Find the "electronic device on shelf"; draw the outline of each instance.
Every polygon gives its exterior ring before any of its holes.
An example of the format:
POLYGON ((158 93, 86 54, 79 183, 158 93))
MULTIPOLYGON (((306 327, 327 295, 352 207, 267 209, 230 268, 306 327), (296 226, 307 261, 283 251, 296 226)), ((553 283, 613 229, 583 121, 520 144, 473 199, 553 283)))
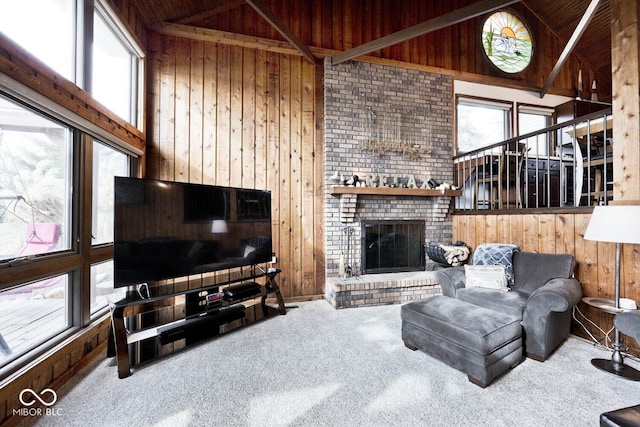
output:
POLYGON ((114 287, 120 287, 269 262, 272 258, 271 195, 270 191, 123 177, 115 177, 114 234, 114 287))
POLYGON ((220 292, 217 292, 206 295, 205 299, 206 303, 206 307, 207 311, 209 311, 218 308, 222 306, 223 298, 223 293, 220 292))
POLYGON ((239 284, 236 285, 232 285, 224 289, 223 294, 223 299, 228 302, 232 302, 241 301, 250 298, 256 297, 262 293, 262 286, 255 282, 247 282, 239 284))
POLYGON ((223 324, 242 319, 245 315, 245 307, 241 304, 237 304, 223 309, 188 318, 183 321, 168 325, 158 328, 158 338, 161 346, 181 339, 188 338, 193 342, 209 337, 213 328, 218 327, 223 324))

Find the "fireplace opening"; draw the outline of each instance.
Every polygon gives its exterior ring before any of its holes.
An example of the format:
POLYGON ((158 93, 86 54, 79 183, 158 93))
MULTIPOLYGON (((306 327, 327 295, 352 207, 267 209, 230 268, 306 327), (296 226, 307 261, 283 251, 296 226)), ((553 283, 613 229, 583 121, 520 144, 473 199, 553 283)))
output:
POLYGON ((424 242, 425 226, 424 221, 362 221, 361 243, 362 274, 417 271, 425 270, 425 257, 424 242))

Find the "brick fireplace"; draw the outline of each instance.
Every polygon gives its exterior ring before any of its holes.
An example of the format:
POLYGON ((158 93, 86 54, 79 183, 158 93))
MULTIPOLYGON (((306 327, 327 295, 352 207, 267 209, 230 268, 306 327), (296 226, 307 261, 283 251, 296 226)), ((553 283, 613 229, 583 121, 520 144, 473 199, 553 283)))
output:
MULTIPOLYGON (((400 272, 360 275, 362 269, 363 223, 370 222, 410 221, 424 224, 423 247, 426 242, 450 242, 452 238, 451 197, 443 195, 394 194, 394 189, 377 195, 342 188, 338 193, 335 187, 343 187, 342 181, 355 175, 369 187, 408 188, 426 187, 429 178, 439 182, 452 182, 452 77, 426 71, 356 61, 335 65, 327 57, 324 67, 325 208, 326 298, 337 308, 402 302, 441 292, 424 271, 400 272), (345 240, 349 238, 349 258, 345 262, 345 240), (353 277, 340 276, 344 265, 353 277)), ((434 264, 427 259, 423 270, 434 269, 434 264)))

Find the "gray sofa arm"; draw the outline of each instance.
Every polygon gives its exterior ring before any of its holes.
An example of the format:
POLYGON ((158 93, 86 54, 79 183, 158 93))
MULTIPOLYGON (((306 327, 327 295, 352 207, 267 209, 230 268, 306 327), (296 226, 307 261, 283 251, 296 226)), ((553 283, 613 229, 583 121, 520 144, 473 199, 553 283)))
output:
POLYGON ((580 300, 582 296, 582 289, 580 284, 575 278, 565 279, 556 278, 551 280, 531 294, 524 310, 522 321, 526 339, 525 346, 527 354, 531 358, 542 361, 567 337, 570 331, 571 319, 571 310, 580 300))
POLYGON ((435 279, 442 289, 443 295, 456 298, 457 289, 465 288, 465 273, 464 266, 460 266, 456 267, 453 267, 441 269, 435 271, 435 279))
POLYGON ((532 292, 527 303, 527 310, 531 304, 533 309, 541 304, 546 307, 546 311, 551 311, 562 312, 578 304, 582 297, 582 289, 580 284, 576 279, 572 278, 567 279, 561 278, 556 278, 548 281, 546 284, 532 292))

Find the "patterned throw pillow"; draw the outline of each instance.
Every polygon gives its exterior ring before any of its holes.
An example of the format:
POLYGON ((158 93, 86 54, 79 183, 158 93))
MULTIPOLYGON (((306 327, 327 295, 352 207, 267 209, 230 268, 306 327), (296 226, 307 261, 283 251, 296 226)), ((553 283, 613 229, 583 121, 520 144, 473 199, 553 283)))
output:
POLYGON ((505 292, 511 290, 507 285, 507 280, 505 272, 505 267, 502 265, 465 265, 465 288, 478 287, 487 288, 505 292))
POLYGON ((507 277, 508 285, 512 286, 514 282, 514 278, 512 258, 514 252, 520 250, 519 246, 510 244, 491 243, 479 245, 474 252, 473 259, 473 265, 501 265, 505 266, 505 272, 507 277))

